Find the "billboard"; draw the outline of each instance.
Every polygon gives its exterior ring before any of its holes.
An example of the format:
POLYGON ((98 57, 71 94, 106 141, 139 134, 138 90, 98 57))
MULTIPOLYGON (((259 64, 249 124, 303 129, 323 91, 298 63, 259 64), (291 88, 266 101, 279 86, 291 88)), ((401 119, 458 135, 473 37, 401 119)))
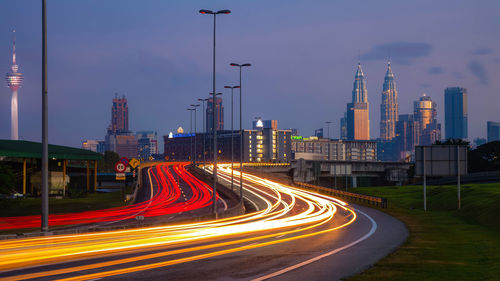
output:
POLYGON ((431 146, 415 146, 415 174, 418 176, 424 176, 424 161, 425 163, 425 176, 458 176, 457 171, 460 171, 460 175, 467 175, 467 146, 447 145, 433 145, 431 146), (457 168, 460 167, 460 170, 457 168))

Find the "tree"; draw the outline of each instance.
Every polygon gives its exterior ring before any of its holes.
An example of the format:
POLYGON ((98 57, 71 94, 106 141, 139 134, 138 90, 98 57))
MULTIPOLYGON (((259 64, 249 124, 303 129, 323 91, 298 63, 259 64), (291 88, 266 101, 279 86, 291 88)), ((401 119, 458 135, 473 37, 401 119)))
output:
POLYGON ((15 185, 15 175, 10 166, 2 162, 0 162, 0 194, 9 194, 13 192, 15 185))
POLYGON ((470 172, 496 171, 500 171, 500 141, 493 141, 495 142, 490 142, 477 147, 476 149, 472 150, 468 153, 468 166, 470 172))
POLYGON ((99 160, 98 163, 98 167, 100 171, 101 172, 114 172, 115 164, 120 160, 120 156, 115 152, 111 151, 105 151, 104 154, 103 159, 99 160))

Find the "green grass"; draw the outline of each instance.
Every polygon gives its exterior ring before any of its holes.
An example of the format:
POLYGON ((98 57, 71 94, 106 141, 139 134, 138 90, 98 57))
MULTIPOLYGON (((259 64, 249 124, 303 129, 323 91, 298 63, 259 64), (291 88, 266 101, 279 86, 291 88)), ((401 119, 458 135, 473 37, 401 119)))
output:
MULTIPOLYGON (((77 198, 67 198, 61 199, 49 198, 49 214, 78 212, 124 206, 125 204, 122 199, 119 192, 112 192, 110 193, 95 193, 89 194, 85 197, 77 198)), ((40 198, 21 198, 17 199, 0 199, 0 217, 18 216, 39 215, 41 208, 41 202, 40 198)))
POLYGON ((410 236, 407 242, 399 249, 379 262, 371 268, 348 280, 500 280, 500 184, 472 184, 462 185, 462 209, 457 211, 457 186, 434 186, 428 187, 427 201, 428 211, 423 212, 423 186, 387 187, 379 187, 357 188, 352 191, 364 194, 384 197, 388 199, 389 207, 385 211, 403 221, 407 226, 410 232, 410 236))

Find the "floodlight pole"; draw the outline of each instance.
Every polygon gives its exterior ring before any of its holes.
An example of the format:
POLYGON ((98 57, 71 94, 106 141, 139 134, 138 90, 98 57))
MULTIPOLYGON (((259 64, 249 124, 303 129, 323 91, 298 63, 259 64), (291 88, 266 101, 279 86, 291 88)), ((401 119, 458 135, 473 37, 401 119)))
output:
POLYGON ((41 227, 41 232, 48 232, 49 228, 49 206, 48 197, 49 193, 48 180, 48 95, 47 72, 47 29, 46 6, 46 0, 42 0, 42 158, 41 181, 41 198, 42 202, 41 227))
POLYGON ((458 210, 462 209, 461 208, 461 191, 460 180, 461 182, 460 175, 460 167, 461 169, 460 160, 460 147, 461 146, 457 145, 457 181, 458 199, 458 210))
POLYGON ((424 211, 428 210, 427 209, 426 196, 426 161, 425 155, 426 157, 425 150, 425 146, 422 146, 422 151, 423 155, 422 160, 423 158, 423 184, 424 192, 423 196, 424 202, 424 211))

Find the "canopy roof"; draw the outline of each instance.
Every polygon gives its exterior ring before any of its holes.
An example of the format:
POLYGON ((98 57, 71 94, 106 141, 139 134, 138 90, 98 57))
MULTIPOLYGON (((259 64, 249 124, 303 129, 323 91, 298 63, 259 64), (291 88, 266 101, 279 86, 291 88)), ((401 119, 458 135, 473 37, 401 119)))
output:
MULTIPOLYGON (((41 159, 42 151, 42 144, 37 142, 9 140, 0 140, 0 156, 23 158, 37 158, 41 159)), ((64 146, 48 144, 49 158, 68 160, 98 160, 102 159, 102 155, 88 150, 64 146)))

